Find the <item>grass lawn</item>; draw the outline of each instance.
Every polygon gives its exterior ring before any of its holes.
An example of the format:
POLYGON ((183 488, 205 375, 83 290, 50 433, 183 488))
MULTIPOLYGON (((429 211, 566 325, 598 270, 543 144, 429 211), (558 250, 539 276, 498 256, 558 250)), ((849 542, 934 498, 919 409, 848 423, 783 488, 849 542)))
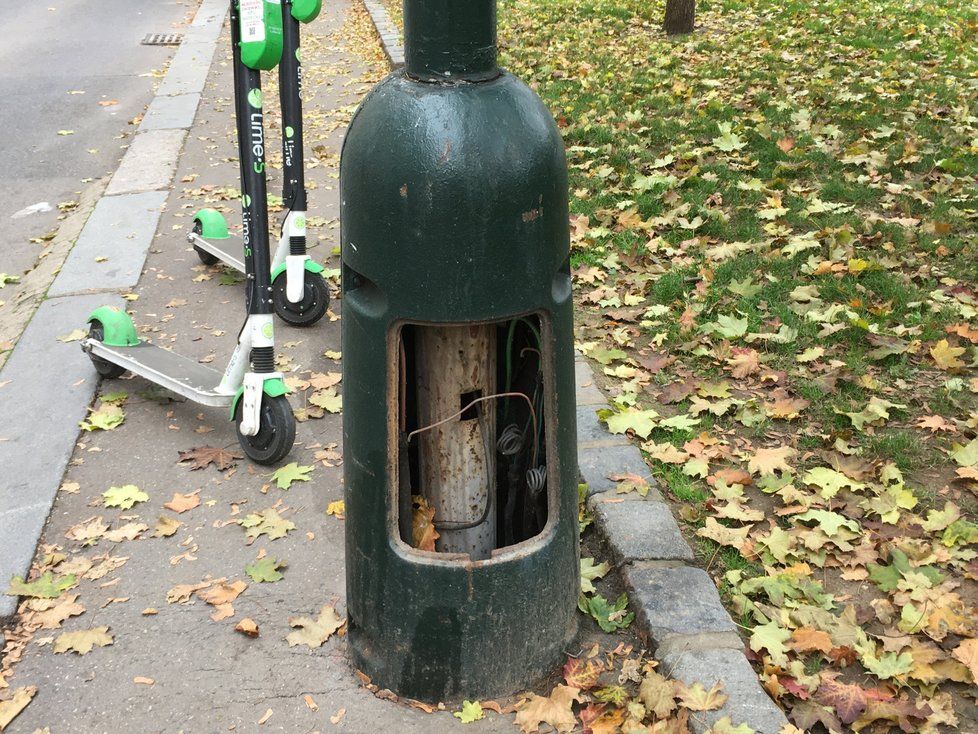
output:
POLYGON ((501 63, 532 85, 556 115, 567 148, 570 167, 574 275, 578 294, 578 346, 595 361, 614 406, 605 416, 611 430, 635 436, 739 622, 761 680, 799 728, 817 731, 978 731, 978 524, 978 289, 978 9, 964 0, 700 0, 695 34, 670 40, 659 30, 664 3, 632 0, 499 0, 501 63))

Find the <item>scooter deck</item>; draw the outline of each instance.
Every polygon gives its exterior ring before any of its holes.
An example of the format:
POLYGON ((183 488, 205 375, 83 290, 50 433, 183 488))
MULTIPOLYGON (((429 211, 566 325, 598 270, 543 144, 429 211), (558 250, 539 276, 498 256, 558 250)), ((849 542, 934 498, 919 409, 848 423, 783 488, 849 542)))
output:
MULTIPOLYGON (((207 240, 195 233, 188 234, 189 241, 196 247, 212 255, 239 272, 245 272, 245 264, 243 260, 233 255, 215 243, 207 240)), ((233 238, 229 238, 226 242, 232 242, 233 238)))
POLYGON ((82 346, 94 355, 114 364, 118 365, 171 391, 196 402, 213 407, 229 407, 235 395, 216 392, 223 375, 218 371, 176 353, 146 342, 130 347, 111 346, 94 339, 85 339, 82 346))

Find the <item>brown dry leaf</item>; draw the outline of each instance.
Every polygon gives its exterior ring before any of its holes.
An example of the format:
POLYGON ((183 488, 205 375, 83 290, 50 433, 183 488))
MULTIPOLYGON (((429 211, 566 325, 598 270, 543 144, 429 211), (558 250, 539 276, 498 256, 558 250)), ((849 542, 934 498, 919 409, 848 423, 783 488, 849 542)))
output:
POLYGON ((212 464, 220 471, 224 471, 235 466, 237 460, 243 459, 243 455, 237 452, 210 446, 202 446, 179 452, 179 463, 190 462, 190 469, 195 471, 203 469, 212 464))
POLYGON ((294 617, 289 619, 290 627, 299 628, 291 633, 285 638, 290 647, 302 644, 314 649, 319 647, 331 636, 345 624, 345 620, 338 615, 333 606, 328 605, 323 607, 316 619, 308 617, 294 617))
POLYGON ((327 373, 311 373, 309 380, 309 385, 315 390, 323 390, 336 386, 342 379, 342 374, 337 372, 331 372, 327 373))
POLYGON ((174 492, 173 498, 162 506, 179 514, 190 510, 200 505, 199 490, 186 495, 174 492))
POLYGON ((105 533, 104 536, 107 540, 117 543, 136 539, 141 533, 149 529, 147 525, 143 523, 130 522, 114 530, 105 533))
POLYGON ((37 686, 27 686, 16 689, 13 694, 9 699, 0 701, 0 731, 2 731, 25 709, 37 692, 37 686))
POLYGON ((680 703, 688 709, 695 711, 705 711, 719 709, 729 697, 722 692, 722 686, 718 681, 711 689, 706 690, 702 684, 697 682, 690 686, 686 686, 680 682, 676 682, 680 703))
POLYGON ((689 454, 678 449, 669 442, 665 442, 658 444, 653 441, 650 441, 642 445, 642 449, 646 451, 651 457, 667 464, 684 464, 689 458, 689 454))
POLYGON ((318 711, 319 707, 314 700, 311 695, 307 694, 303 696, 304 702, 309 709, 313 711, 318 711))
POLYGON ((41 629, 55 629, 60 628, 63 622, 73 616, 78 616, 85 612, 85 608, 76 602, 79 594, 71 594, 58 599, 55 605, 44 611, 36 612, 29 617, 32 624, 38 624, 41 629))
POLYGON ((748 470, 753 474, 758 474, 762 476, 771 475, 777 472, 790 472, 791 468, 787 460, 794 457, 798 452, 790 446, 782 446, 775 448, 764 448, 758 449, 748 462, 748 470))
POLYGON ((192 603, 192 597, 194 593, 211 585, 211 582, 201 582, 197 584, 184 584, 175 586, 168 591, 166 597, 167 602, 171 604, 177 603, 184 604, 188 604, 192 603))
POLYGON ((223 581, 210 585, 206 588, 197 591, 196 596, 207 603, 216 606, 230 605, 248 586, 246 582, 238 580, 231 582, 223 581))
POLYGON ((66 538, 80 542, 85 546, 94 545, 110 527, 103 521, 102 517, 92 517, 68 529, 65 534, 66 538))
POLYGON ((933 433, 940 431, 954 433, 958 431, 955 425, 941 416, 937 415, 927 415, 919 418, 915 424, 915 426, 922 429, 926 429, 933 433))
POLYGON ((965 353, 966 349, 962 347, 952 347, 949 343, 947 339, 942 339, 935 344, 930 350, 930 354, 938 368, 947 371, 953 371, 964 367, 966 363, 962 360, 958 358, 965 353))
POLYGON ((215 611, 211 613, 210 618, 212 621, 217 622, 230 617, 234 616, 235 612, 232 604, 230 603, 221 604, 215 605, 215 611))
POLYGON ((837 682, 835 679, 838 673, 823 673, 821 683, 817 691, 816 700, 820 703, 832 709, 843 723, 849 725, 859 717, 865 709, 868 702, 867 691, 857 685, 853 685, 837 682))
POLYGON ((337 725, 344 717, 346 712, 346 708, 340 708, 334 715, 330 717, 331 724, 337 725))
POLYGON ((151 678, 142 676, 134 676, 133 682, 138 685, 144 685, 151 686, 155 684, 155 680, 151 678))
POLYGON ((434 525, 434 508, 430 507, 426 499, 418 495, 413 496, 412 535, 413 546, 421 550, 430 551, 435 551, 435 542, 440 536, 434 525))
POLYGON ((759 353, 753 349, 734 348, 732 356, 726 359, 726 363, 731 369, 732 376, 738 379, 742 379, 760 371, 759 353))
POLYGON ((169 537, 175 534, 184 523, 178 520, 165 516, 160 516, 154 528, 153 537, 169 537))
POLYGON ((638 697, 642 704, 659 719, 666 719, 676 707, 676 685, 654 670, 648 670, 638 690, 638 697))
POLYGON ((573 703, 582 701, 579 689, 564 685, 557 685, 548 698, 532 693, 517 706, 515 723, 519 726, 524 734, 531 734, 538 731, 541 723, 545 723, 550 725, 559 732, 572 732, 577 723, 573 710, 573 703))
POLYGON ((710 539, 723 546, 728 546, 733 547, 739 550, 743 548, 754 525, 748 525, 741 528, 731 528, 721 525, 714 517, 708 516, 705 520, 704 526, 697 531, 696 535, 710 539))
POLYGON ((55 642, 52 649, 56 653, 61 653, 72 651, 80 655, 84 655, 90 652, 95 646, 102 647, 113 644, 113 637, 109 635, 107 626, 101 626, 86 630, 82 630, 62 633, 55 642))
POLYGON ((963 641, 952 651, 952 655, 967 667, 971 673, 974 683, 978 683, 978 638, 971 638, 963 641))
POLYGON ((801 411, 810 405, 809 401, 799 397, 792 397, 785 395, 779 395, 771 402, 764 403, 764 408, 768 416, 775 419, 792 420, 799 417, 801 411))
POLYGON ((816 651, 827 653, 831 651, 834 647, 830 635, 826 632, 812 628, 806 627, 801 627, 793 630, 791 639, 787 645, 798 652, 805 652, 816 651))
POLYGON ((259 629, 257 624, 252 618, 244 618, 237 623, 234 628, 237 631, 249 637, 255 638, 259 636, 259 629))

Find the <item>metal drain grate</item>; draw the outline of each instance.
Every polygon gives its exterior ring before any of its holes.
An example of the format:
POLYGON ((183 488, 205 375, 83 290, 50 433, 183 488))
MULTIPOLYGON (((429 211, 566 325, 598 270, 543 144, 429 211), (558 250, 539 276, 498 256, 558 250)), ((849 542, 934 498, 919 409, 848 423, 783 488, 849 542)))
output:
POLYGON ((150 33, 145 36, 141 42, 141 45, 160 46, 180 45, 183 39, 183 34, 175 33, 150 33))

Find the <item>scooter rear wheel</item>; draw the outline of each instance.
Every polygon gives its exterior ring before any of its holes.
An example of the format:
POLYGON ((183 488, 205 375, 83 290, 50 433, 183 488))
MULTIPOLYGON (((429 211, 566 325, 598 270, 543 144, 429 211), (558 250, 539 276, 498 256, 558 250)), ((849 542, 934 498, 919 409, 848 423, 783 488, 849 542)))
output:
MULTIPOLYGON (((89 353, 89 356, 94 367, 100 376, 107 379, 114 379, 120 377, 126 372, 125 368, 89 353)), ((93 320, 90 324, 88 337, 94 340, 104 341, 104 326, 99 320, 93 320)))
POLYGON ((291 325, 301 327, 311 326, 320 320, 325 314, 329 305, 329 288, 321 274, 304 271, 303 276, 303 295, 299 302, 295 303, 290 302, 286 294, 287 275, 284 270, 274 280, 272 286, 273 305, 275 312, 282 320, 291 325))
MULTIPOLYGON (((198 257, 203 264, 211 266, 220 262, 219 258, 197 246, 198 245, 194 245, 194 249, 198 257)), ((193 233, 199 236, 202 236, 202 226, 200 220, 195 220, 193 228, 193 233)))
POLYGON ((271 397, 267 395, 262 395, 258 433, 253 436, 242 435, 240 428, 244 401, 239 401, 235 416, 236 432, 240 445, 248 458, 258 464, 264 465, 273 464, 284 458, 291 450, 295 439, 296 423, 292 409, 287 399, 283 396, 271 397))

